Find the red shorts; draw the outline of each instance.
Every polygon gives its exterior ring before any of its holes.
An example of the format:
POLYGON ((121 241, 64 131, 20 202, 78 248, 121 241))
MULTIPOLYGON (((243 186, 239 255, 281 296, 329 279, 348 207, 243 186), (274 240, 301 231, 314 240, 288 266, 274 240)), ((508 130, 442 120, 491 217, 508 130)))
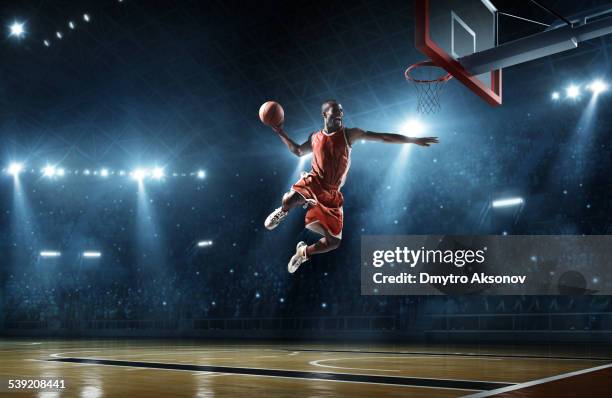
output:
POLYGON ((307 174, 292 186, 292 190, 300 194, 307 201, 308 209, 305 218, 306 228, 310 229, 322 235, 329 234, 339 239, 342 237, 343 221, 343 195, 337 188, 325 186, 316 175, 307 174))

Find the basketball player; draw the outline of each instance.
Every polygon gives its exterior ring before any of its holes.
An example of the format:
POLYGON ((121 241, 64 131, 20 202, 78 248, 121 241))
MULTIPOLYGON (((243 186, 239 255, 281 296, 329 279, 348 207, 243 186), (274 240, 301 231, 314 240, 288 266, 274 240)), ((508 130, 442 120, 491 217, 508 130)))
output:
POLYGON ((349 169, 351 148, 353 144, 359 140, 365 140, 389 143, 407 144, 411 143, 426 147, 438 142, 437 137, 413 138, 398 134, 370 132, 357 128, 345 128, 343 124, 343 108, 336 100, 328 100, 322 104, 323 129, 310 135, 308 139, 300 145, 291 140, 281 125, 274 129, 289 150, 299 157, 312 153, 312 170, 308 173, 303 173, 302 176, 282 198, 282 206, 273 211, 265 220, 265 227, 270 230, 278 226, 291 209, 301 206, 309 207, 305 217, 306 227, 323 236, 319 241, 309 247, 302 241, 297 244, 296 251, 288 263, 288 271, 293 274, 302 263, 306 262, 311 256, 336 249, 341 244, 343 221, 343 196, 340 190, 344 183, 349 169))

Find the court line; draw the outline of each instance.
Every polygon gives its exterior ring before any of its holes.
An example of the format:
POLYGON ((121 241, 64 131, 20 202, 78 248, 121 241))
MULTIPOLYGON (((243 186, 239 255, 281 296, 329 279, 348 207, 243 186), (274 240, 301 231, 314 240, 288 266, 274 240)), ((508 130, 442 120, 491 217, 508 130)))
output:
MULTIPOLYGON (((367 357, 355 358, 331 358, 315 360, 309 362, 309 364, 313 366, 317 366, 326 368, 345 369, 355 370, 374 371, 393 372, 397 372, 402 371, 396 369, 392 370, 384 369, 374 369, 360 368, 337 366, 321 364, 321 362, 338 361, 343 361, 341 360, 350 361, 359 360, 382 359, 398 359, 398 356, 390 357, 371 357, 367 357)), ((502 358, 473 358, 471 357, 467 358, 458 358, 456 359, 471 360, 498 361, 502 361, 502 358)), ((413 356, 408 359, 425 358, 431 358, 431 356, 413 356)))
POLYGON ((462 398, 481 398, 488 397, 499 394, 518 390, 537 385, 572 377, 605 369, 612 367, 612 363, 604 365, 561 374, 554 376, 539 379, 517 384, 496 389, 472 394, 462 398))
POLYGON ((166 370, 173 370, 209 372, 244 375, 284 378, 349 382, 372 384, 380 384, 411 387, 419 387, 440 388, 460 390, 487 390, 510 385, 512 383, 473 381, 475 380, 435 379, 393 376, 367 375, 356 374, 298 371, 260 368, 249 368, 203 365, 174 364, 153 362, 139 362, 85 358, 65 358, 46 359, 47 361, 56 362, 112 366, 146 368, 166 370))
MULTIPOLYGON (((149 351, 153 351, 157 350, 161 353, 167 353, 167 348, 145 347, 85 347, 87 350, 66 351, 57 353, 49 354, 49 356, 56 357, 65 354, 76 354, 84 352, 118 351, 141 349, 149 351)), ((257 352, 264 351, 276 351, 286 353, 291 350, 279 348, 280 349, 266 348, 261 350, 256 348, 216 349, 186 348, 173 348, 172 352, 181 352, 186 351, 190 353, 221 352, 237 352, 241 353, 247 351, 253 351, 257 352)), ((42 354, 45 351, 55 351, 58 349, 49 348, 45 349, 39 350, 42 354)), ((10 350, 6 352, 14 352, 18 350, 10 350)))
MULTIPOLYGON (((461 382, 473 382, 491 383, 503 385, 512 385, 520 382, 506 381, 502 382, 485 380, 463 379, 454 379, 442 379, 445 380, 449 380, 461 382)), ((97 351, 81 350, 83 351, 75 351, 53 354, 49 357, 58 358, 66 358, 59 355, 73 353, 96 352, 101 352, 97 351)), ((78 359, 82 359, 106 361, 111 361, 114 359, 106 358, 90 358, 76 358, 78 359)), ((426 380, 440 380, 440 378, 428 377, 420 377, 417 379, 426 380)), ((259 369, 277 371, 283 371, 285 370, 270 368, 248 368, 251 369, 259 369)), ((336 360, 334 358, 333 358, 319 360, 322 361, 336 360)), ((462 358, 465 359, 476 360, 481 358, 462 358)), ((193 365, 196 366, 216 366, 214 365, 193 365)), ((369 370, 365 369, 355 368, 352 370, 369 370)), ((360 358, 346 358, 352 360, 356 360, 360 358)), ((176 370, 181 371, 180 369, 166 369, 169 370, 176 370)), ((391 377, 405 377, 403 376, 388 376, 391 377)), ((420 358, 427 358, 431 356, 424 356, 420 358)), ((414 356, 409 359, 418 358, 414 356)), ((368 359, 373 357, 362 358, 364 359, 368 359)), ((309 364, 313 365, 312 360, 309 364)), ((319 366, 326 367, 323 364, 319 366)), ((342 373, 346 375, 350 373, 342 373)), ((331 352, 326 353, 331 355, 331 352)), ((140 362, 143 363, 150 363, 148 362, 140 362)), ((85 362, 83 365, 87 365, 85 362)))
POLYGON ((364 358, 334 358, 314 360, 308 363, 313 366, 317 366, 326 368, 343 369, 353 370, 370 371, 393 372, 398 372, 401 370, 393 369, 395 370, 383 369, 375 369, 361 368, 347 367, 328 365, 322 364, 319 362, 337 361, 344 360, 375 359, 397 359, 397 357, 368 357, 364 358))
POLYGON ((65 354, 75 354, 93 352, 99 352, 102 350, 98 349, 96 350, 84 350, 74 351, 64 352, 49 354, 50 357, 55 358, 60 358, 65 354))
MULTIPOLYGON (((323 359, 309 362, 310 365, 331 368, 354 370, 371 371, 384 371, 395 372, 400 370, 362 369, 364 368, 335 367, 330 365, 323 365, 312 363, 317 362, 337 360, 345 359, 348 360, 357 360, 361 358, 344 358, 337 359, 333 358, 323 359)), ((483 380, 463 379, 444 379, 463 382, 473 382, 471 381, 486 383, 497 383, 507 385, 511 385, 519 382, 500 382, 483 380)), ((99 352, 101 350, 83 350, 79 351, 74 351, 51 354, 50 357, 57 358, 65 358, 61 355, 74 353, 99 352)), ((417 379, 426 380, 439 380, 439 378, 420 377, 417 379)), ((114 360, 107 358, 86 358, 84 359, 103 360, 114 360)), ((464 359, 476 360, 481 358, 461 358, 464 359)), ((290 355, 300 353, 297 351, 293 351, 290 355)), ((427 356, 423 356, 420 358, 427 358, 432 357, 429 355, 427 356)), ((216 350, 219 351, 234 351, 232 350, 216 350)), ((362 358, 363 359, 368 359, 373 357, 362 358)), ((411 359, 418 358, 413 356, 411 359)), ((220 358, 210 358, 213 359, 222 359, 220 358)), ((490 359, 493 360, 502 360, 500 359, 490 359)), ((213 366, 211 365, 201 365, 204 366, 213 366)), ((152 354, 143 354, 146 355, 154 355, 152 354)), ((166 369, 169 370, 177 370, 175 369, 166 369)), ((270 370, 278 370, 276 369, 267 369, 270 370)), ((138 356, 137 354, 133 354, 134 356, 138 356)), ((331 352, 326 353, 330 354, 331 352)))
MULTIPOLYGON (((57 353, 49 354, 50 357, 56 358, 60 358, 64 355, 69 354, 77 354, 95 352, 100 352, 111 351, 116 352, 111 355, 126 356, 137 356, 141 354, 127 354, 117 353, 117 352, 125 349, 124 348, 116 349, 118 348, 91 347, 91 349, 86 350, 66 351, 57 353)), ((245 351, 254 351, 258 352, 262 350, 253 349, 249 350, 235 349, 222 349, 216 350, 200 349, 202 350, 186 348, 182 350, 177 350, 173 349, 172 351, 186 351, 192 354, 197 354, 223 352, 241 353, 245 351)), ((147 348, 148 351, 155 350, 159 350, 158 354, 154 352, 141 355, 148 355, 168 354, 167 350, 163 348, 147 348)), ((267 351, 278 351, 284 353, 288 351, 284 349, 263 349, 267 351)), ((127 350, 133 350, 133 348, 125 348, 127 350)), ((295 355, 294 353, 286 355, 295 355)), ((228 359, 227 357, 222 359, 228 359)))
MULTIPOLYGON (((235 374, 229 373, 207 372, 193 372, 192 375, 197 376, 223 376, 246 377, 264 377, 277 378, 278 376, 259 375, 251 374, 235 374)), ((306 379, 295 377, 282 377, 284 378, 308 381, 322 381, 342 383, 385 385, 389 385, 384 383, 370 382, 349 381, 328 379, 319 380, 317 379, 306 379)), ((408 387, 430 389, 452 390, 471 391, 476 391, 469 389, 440 387, 422 386, 400 385, 395 385, 399 387, 408 387)), ((182 370, 149 368, 132 368, 131 370, 151 370, 174 371, 184 372, 182 370)), ((74 363, 63 362, 67 365, 82 366, 96 366, 96 364, 74 363)), ((126 366, 120 365, 104 365, 111 367, 121 367, 125 370, 126 366)), ((31 359, 34 361, 54 361, 52 360, 31 359)))
POLYGON ((612 359, 608 357, 578 357, 556 356, 519 355, 509 354, 504 355, 480 353, 434 353, 426 352, 378 351, 341 350, 310 349, 283 349, 287 351, 314 352, 345 353, 368 354, 410 355, 437 356, 453 356, 476 357, 512 358, 523 359, 544 359, 567 360, 579 360, 602 361, 608 361, 612 359))

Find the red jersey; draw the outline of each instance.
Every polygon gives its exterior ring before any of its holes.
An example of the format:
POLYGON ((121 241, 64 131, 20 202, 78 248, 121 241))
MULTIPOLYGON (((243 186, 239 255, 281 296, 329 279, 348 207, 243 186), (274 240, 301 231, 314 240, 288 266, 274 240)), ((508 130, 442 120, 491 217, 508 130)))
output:
POLYGON ((313 155, 312 160, 312 169, 311 173, 316 175, 324 187, 331 190, 339 190, 344 184, 350 165, 350 149, 344 128, 343 128, 331 134, 327 134, 324 130, 314 133, 311 137, 311 143, 313 155))
POLYGON ((311 173, 304 173, 303 177, 292 186, 292 190, 303 196, 309 206, 305 219, 307 228, 324 235, 327 233, 338 238, 342 237, 343 217, 343 196, 340 189, 344 184, 350 165, 350 154, 351 148, 344 128, 328 135, 323 129, 311 135, 311 143, 313 155, 311 173))

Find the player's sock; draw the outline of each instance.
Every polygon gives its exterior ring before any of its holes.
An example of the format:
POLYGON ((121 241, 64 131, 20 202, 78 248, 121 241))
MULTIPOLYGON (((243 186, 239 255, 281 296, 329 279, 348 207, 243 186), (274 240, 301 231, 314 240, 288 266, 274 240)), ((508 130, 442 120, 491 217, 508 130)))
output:
POLYGON ((277 227, 283 219, 287 216, 288 212, 284 210, 280 207, 276 209, 265 219, 264 226, 269 230, 271 230, 277 227))
POLYGON ((301 264, 309 260, 306 253, 307 244, 303 241, 300 241, 296 247, 296 253, 293 255, 288 264, 288 272, 293 273, 299 268, 301 264))

